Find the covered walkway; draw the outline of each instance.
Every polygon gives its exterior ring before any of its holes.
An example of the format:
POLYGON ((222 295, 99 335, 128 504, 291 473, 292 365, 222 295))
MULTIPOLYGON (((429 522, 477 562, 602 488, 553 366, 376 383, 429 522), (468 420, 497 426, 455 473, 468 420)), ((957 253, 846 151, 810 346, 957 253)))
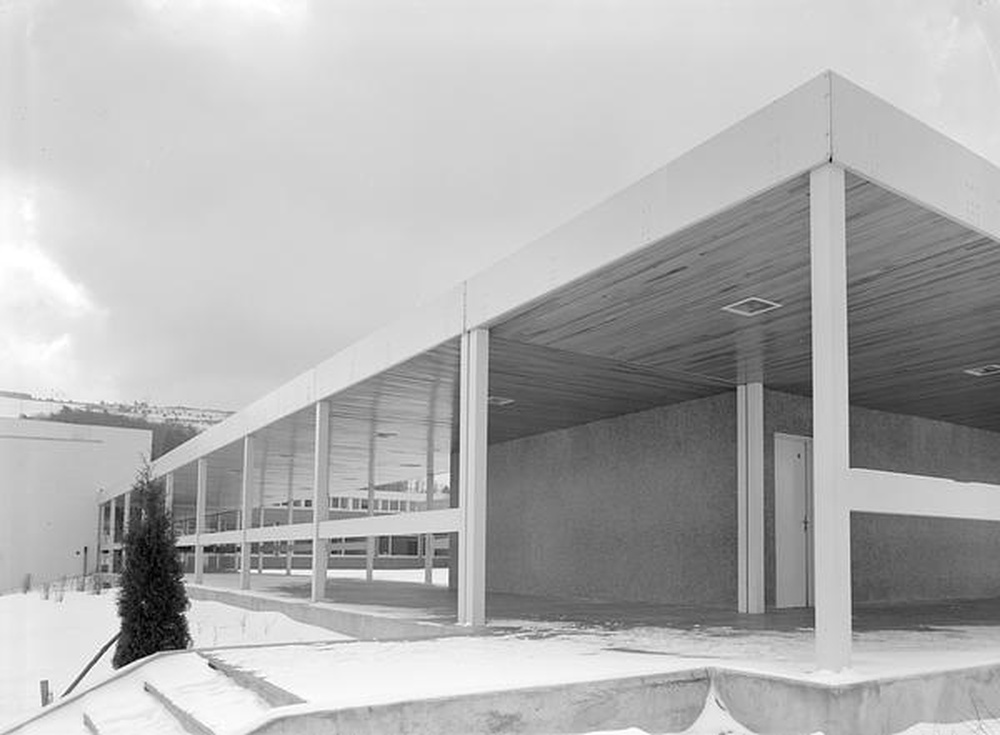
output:
MULTIPOLYGON (((850 669, 852 647, 889 624, 905 635, 937 635, 930 620, 966 613, 983 623, 991 615, 942 603, 919 614, 867 602, 1000 596, 1000 292, 1000 201, 1000 170, 837 75, 819 76, 508 258, 307 371, 153 463, 199 583, 221 553, 242 571, 226 580, 245 594, 305 604, 307 583, 279 579, 271 593, 251 570, 254 557, 311 568, 310 601, 480 629, 506 621, 608 630, 677 630, 763 631, 816 642, 814 668, 850 669), (337 554, 362 558, 370 574, 381 555, 417 558, 428 570, 445 559, 457 564, 456 592, 416 587, 402 595, 380 585, 328 580, 327 569, 337 554), (564 601, 572 597, 651 601, 643 605, 564 601), (487 585, 523 595, 489 595, 487 585)), ((131 511, 127 490, 104 493, 109 527, 131 511)), ((953 641, 944 633, 925 647, 947 649, 953 641)), ((971 627, 959 616, 947 630, 971 627)))
MULTIPOLYGON (((487 630, 482 632, 539 634, 630 633, 638 644, 660 640, 668 630, 675 642, 683 642, 684 655, 700 656, 698 644, 706 638, 735 640, 760 634, 772 634, 786 642, 799 640, 806 649, 812 644, 813 614, 812 608, 774 609, 758 615, 711 607, 534 596, 487 591, 487 630)), ((906 639, 908 633, 923 633, 925 649, 943 653, 984 644, 1000 658, 1000 599, 956 600, 901 604, 870 604, 854 606, 853 627, 858 640, 906 639)), ((323 605, 373 615, 452 627, 456 620, 456 592, 446 586, 402 581, 375 581, 330 576, 327 581, 323 605)), ((309 601, 312 583, 309 577, 268 573, 252 575, 252 590, 243 594, 257 597, 309 601)), ((230 590, 239 590, 239 574, 205 574, 203 587, 230 590)), ((190 575, 185 582, 194 585, 190 575)), ((714 643, 705 650, 718 648, 714 643)))

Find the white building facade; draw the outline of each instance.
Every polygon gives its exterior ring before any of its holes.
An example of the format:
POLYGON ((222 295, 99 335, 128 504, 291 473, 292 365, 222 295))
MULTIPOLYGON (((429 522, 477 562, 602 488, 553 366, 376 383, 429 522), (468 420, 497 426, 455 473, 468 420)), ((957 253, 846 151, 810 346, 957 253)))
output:
POLYGON ((98 497, 101 489, 125 487, 134 479, 144 457, 148 459, 151 446, 151 431, 60 423, 40 420, 0 418, 0 593, 22 587, 28 574, 34 584, 50 582, 60 578, 92 573, 98 569, 101 552, 98 548, 98 497))

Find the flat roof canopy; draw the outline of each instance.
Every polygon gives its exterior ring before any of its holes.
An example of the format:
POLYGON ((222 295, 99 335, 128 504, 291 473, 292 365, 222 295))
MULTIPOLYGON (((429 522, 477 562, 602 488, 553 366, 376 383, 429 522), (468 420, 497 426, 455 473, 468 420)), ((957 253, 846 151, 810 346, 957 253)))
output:
POLYGON ((232 444, 248 432, 262 439, 267 487, 310 486, 314 400, 331 400, 331 488, 366 485, 369 459, 375 457, 379 484, 447 470, 457 434, 458 336, 463 329, 485 326, 491 329, 490 394, 514 402, 490 407, 489 441, 497 442, 731 390, 738 382, 761 381, 769 388, 805 395, 811 390, 808 170, 832 160, 846 168, 851 404, 1000 431, 1000 377, 975 377, 964 371, 1000 360, 1000 172, 986 162, 833 74, 822 75, 620 194, 401 321, 375 333, 155 462, 157 475, 183 467, 208 454, 232 475, 232 444), (735 315, 722 308, 750 296, 777 302, 781 307, 753 316, 735 315))

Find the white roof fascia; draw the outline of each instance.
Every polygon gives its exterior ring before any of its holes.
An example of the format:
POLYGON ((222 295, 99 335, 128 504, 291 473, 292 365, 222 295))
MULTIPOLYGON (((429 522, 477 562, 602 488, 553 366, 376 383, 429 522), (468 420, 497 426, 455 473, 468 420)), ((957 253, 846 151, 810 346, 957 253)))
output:
POLYGON ((992 239, 1000 240, 1000 169, 948 137, 836 74, 831 76, 832 106, 832 141, 833 161, 864 178, 992 239))
POLYGON ((467 327, 489 326, 520 307, 683 229, 704 220, 830 160, 830 72, 825 72, 698 146, 634 184, 468 281, 467 290, 467 327))
POLYGON ((493 323, 502 316, 680 230, 727 209, 830 160, 830 72, 825 72, 669 163, 623 191, 420 308, 360 340, 153 462, 153 477, 161 477, 305 407, 345 389, 432 348, 472 328, 493 323))

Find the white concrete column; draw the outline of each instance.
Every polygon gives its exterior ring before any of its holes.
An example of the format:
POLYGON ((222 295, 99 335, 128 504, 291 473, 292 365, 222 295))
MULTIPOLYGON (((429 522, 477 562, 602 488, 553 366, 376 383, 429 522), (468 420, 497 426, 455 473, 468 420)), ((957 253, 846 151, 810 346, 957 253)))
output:
POLYGON ((737 386, 738 504, 738 608, 739 612, 756 614, 765 612, 764 574, 764 442, 763 385, 759 381, 737 386))
POLYGON ((117 497, 112 497, 109 502, 110 504, 110 546, 109 550, 110 554, 109 566, 110 572, 114 573, 116 571, 115 564, 117 553, 117 546, 118 542, 116 538, 117 523, 118 517, 118 501, 117 497))
POLYGON ((325 595, 329 549, 329 540, 321 536, 320 523, 328 519, 329 513, 329 447, 330 403, 323 401, 315 403, 314 463, 312 504, 313 510, 311 601, 315 602, 323 599, 325 595))
MULTIPOLYGON (((369 448, 367 494, 367 516, 374 516, 375 489, 375 474, 376 452, 375 446, 376 440, 373 429, 373 434, 369 441, 369 448)), ((366 581, 371 582, 373 579, 376 537, 369 535, 366 539, 366 581)))
POLYGON ((208 466, 207 459, 203 457, 197 460, 196 499, 195 540, 194 571, 194 579, 197 584, 203 583, 204 571, 204 547, 200 538, 205 532, 207 496, 207 472, 208 466))
POLYGON ((251 434, 246 434, 244 438, 241 496, 241 533, 240 556, 240 590, 250 590, 251 545, 248 539, 248 531, 252 524, 252 495, 255 442, 255 437, 251 434))
POLYGON ((127 560, 127 555, 125 545, 125 540, 130 528, 131 520, 131 491, 127 491, 122 495, 123 503, 123 530, 121 555, 123 567, 127 560))
MULTIPOLYGON (((423 535, 424 575, 425 584, 433 584, 434 544, 434 538, 433 534, 429 533, 423 535)), ((430 447, 427 454, 425 483, 426 485, 426 510, 431 510, 433 501, 434 489, 433 451, 430 447)))
POLYGON ((174 499, 174 473, 170 472, 165 477, 164 484, 165 488, 164 497, 164 508, 168 515, 173 516, 172 511, 174 499))
MULTIPOLYGON (((257 449, 261 452, 261 469, 259 478, 258 495, 258 521, 257 526, 262 529, 265 525, 265 488, 267 465, 267 448, 266 445, 257 449)), ((264 570, 264 560, 263 543, 258 543, 256 559, 258 574, 262 574, 264 570)))
MULTIPOLYGON (((293 480, 293 465, 290 463, 286 500, 287 504, 287 523, 290 527, 294 522, 294 503, 293 480)), ((285 541, 285 575, 291 575, 294 544, 291 540, 285 541)))
POLYGON ((488 386, 489 332, 485 329, 475 329, 462 334, 461 346, 460 387, 460 441, 459 460, 462 526, 459 536, 458 624, 476 626, 485 624, 485 579, 487 464, 488 386))
POLYGON ((112 497, 109 501, 110 508, 109 515, 109 522, 110 526, 109 530, 110 534, 110 547, 113 555, 114 548, 116 543, 117 515, 117 497, 112 497))
POLYGON ((95 556, 96 562, 95 569, 95 573, 100 573, 102 560, 102 551, 104 547, 104 535, 106 531, 105 526, 105 504, 98 502, 98 509, 97 542, 95 556))
POLYGON ((810 193, 812 334, 814 538, 815 620, 817 661, 821 668, 835 671, 850 666, 852 622, 850 550, 850 514, 847 495, 849 464, 849 374, 848 351, 845 184, 843 169, 829 164, 810 172, 810 193))
POLYGON ((123 501, 123 524, 124 532, 127 533, 129 529, 131 521, 131 491, 127 491, 122 495, 123 501))

